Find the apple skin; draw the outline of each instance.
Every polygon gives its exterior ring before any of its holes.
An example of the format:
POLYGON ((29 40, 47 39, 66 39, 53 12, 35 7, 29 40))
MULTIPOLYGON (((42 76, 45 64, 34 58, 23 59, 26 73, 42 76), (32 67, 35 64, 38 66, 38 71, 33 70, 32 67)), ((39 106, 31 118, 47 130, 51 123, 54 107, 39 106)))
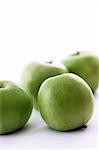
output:
POLYGON ((33 102, 27 93, 21 88, 12 82, 10 81, 0 81, 0 134, 8 134, 18 130, 24 126, 28 120, 30 116, 33 109, 33 102))
POLYGON ((43 62, 45 63, 39 62, 33 62, 29 64, 23 69, 21 77, 21 83, 24 88, 29 94, 32 98, 33 100, 34 108, 38 109, 36 108, 38 108, 37 99, 38 92, 40 87, 44 80, 45 80, 50 77, 58 75, 64 73, 68 72, 68 70, 64 67, 63 63, 62 66, 60 63, 60 66, 55 64, 51 62, 43 62))
POLYGON ((74 55, 70 55, 69 57, 64 59, 62 62, 66 67, 67 69, 68 67, 69 72, 74 73, 78 75, 86 81, 89 85, 93 92, 93 94, 96 90, 99 84, 99 59, 95 56, 89 53, 79 52, 75 53, 74 55))
POLYGON ((79 128, 85 125, 90 119, 93 113, 93 94, 90 88, 86 82, 83 79, 76 75, 71 73, 69 73, 65 74, 59 75, 55 77, 52 77, 44 81, 39 90, 38 95, 38 100, 39 110, 43 119, 47 124, 50 128, 61 131, 68 131, 73 130, 77 128, 79 128))

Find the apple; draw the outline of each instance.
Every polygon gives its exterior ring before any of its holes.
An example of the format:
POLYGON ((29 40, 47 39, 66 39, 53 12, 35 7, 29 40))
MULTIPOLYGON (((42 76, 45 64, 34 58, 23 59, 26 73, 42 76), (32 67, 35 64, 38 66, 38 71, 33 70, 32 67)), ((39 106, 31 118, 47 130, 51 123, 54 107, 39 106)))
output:
POLYGON ((59 76, 52 77, 44 81, 41 86, 38 93, 38 102, 39 110, 43 119, 47 124, 50 128, 61 131, 67 131, 76 129, 84 126, 90 119, 93 113, 93 94, 90 88, 86 82, 83 79, 76 75, 71 73, 65 73, 67 74, 57 75, 59 76))
POLYGON ((82 52, 78 52, 74 54, 69 56, 69 57, 64 59, 62 62, 67 68, 68 68, 69 72, 74 73, 78 75, 84 79, 89 85, 93 92, 93 94, 96 90, 99 84, 99 59, 95 56, 89 53, 82 52))
POLYGON ((33 107, 33 103, 31 99, 27 93, 24 90, 14 83, 10 81, 0 81, 0 134, 8 134, 20 129, 21 128, 25 125, 29 118, 31 114, 33 107))
POLYGON ((23 70, 21 76, 21 84, 24 88, 29 94, 32 98, 33 99, 34 107, 37 109, 38 108, 37 99, 38 92, 40 87, 44 80, 45 80, 50 77, 58 75, 64 73, 68 72, 66 68, 65 69, 64 65, 59 64, 55 64, 52 62, 33 62, 27 65, 26 66, 23 70))

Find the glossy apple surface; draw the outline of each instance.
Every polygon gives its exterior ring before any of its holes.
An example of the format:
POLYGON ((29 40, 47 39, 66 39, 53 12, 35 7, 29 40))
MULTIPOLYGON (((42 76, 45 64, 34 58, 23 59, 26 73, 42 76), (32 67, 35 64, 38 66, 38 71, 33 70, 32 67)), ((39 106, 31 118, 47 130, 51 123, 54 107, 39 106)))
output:
POLYGON ((52 63, 51 61, 50 63, 44 62, 45 63, 39 62, 33 62, 29 64, 23 69, 23 71, 21 77, 21 83, 25 90, 29 93, 33 100, 34 106, 36 109, 38 106, 37 101, 37 97, 38 91, 40 87, 44 80, 45 80, 50 77, 58 75, 64 73, 68 72, 66 68, 62 65, 60 63, 60 66, 52 63))
POLYGON ((64 74, 56 76, 57 77, 52 77, 44 81, 40 88, 38 95, 38 100, 39 108, 41 115, 43 119, 47 124, 50 127, 56 130, 62 131, 66 131, 73 130, 80 127, 84 126, 90 119, 93 113, 93 94, 90 88, 86 82, 83 79, 76 75, 75 74, 67 73, 68 74, 64 74))
POLYGON ((75 54, 68 57, 63 60, 62 62, 66 67, 67 69, 68 67, 69 72, 74 73, 78 75, 84 79, 89 85, 93 92, 93 94, 96 90, 99 84, 99 59, 95 56, 89 53, 79 52, 75 53, 75 54))
POLYGON ((33 103, 32 101, 25 91, 15 84, 9 81, 0 81, 0 134, 8 134, 13 132, 21 128, 25 125, 29 118, 31 114, 33 107, 33 103))

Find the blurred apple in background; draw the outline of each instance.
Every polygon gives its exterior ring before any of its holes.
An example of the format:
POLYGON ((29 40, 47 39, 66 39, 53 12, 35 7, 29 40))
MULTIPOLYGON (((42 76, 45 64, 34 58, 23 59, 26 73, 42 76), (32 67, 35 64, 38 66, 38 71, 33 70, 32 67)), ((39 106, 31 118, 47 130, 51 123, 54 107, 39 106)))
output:
POLYGON ((38 107, 37 102, 37 97, 39 89, 44 80, 45 80, 50 77, 54 76, 68 72, 68 71, 64 66, 63 64, 55 64, 51 61, 49 62, 33 62, 27 65, 23 70, 21 77, 21 83, 25 90, 29 93, 33 100, 34 106, 36 108, 38 107))
POLYGON ((78 75, 84 79, 89 85, 93 92, 93 94, 96 90, 99 84, 99 59, 95 56, 89 53, 85 52, 78 52, 76 53, 71 55, 66 58, 64 58, 62 62, 66 67, 67 69, 68 67, 69 72, 74 73, 78 75))

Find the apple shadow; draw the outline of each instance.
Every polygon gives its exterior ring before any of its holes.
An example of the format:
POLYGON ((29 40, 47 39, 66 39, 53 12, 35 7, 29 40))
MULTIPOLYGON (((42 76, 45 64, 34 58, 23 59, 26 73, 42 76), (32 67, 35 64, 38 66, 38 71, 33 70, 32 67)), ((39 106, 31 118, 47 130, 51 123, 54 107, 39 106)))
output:
POLYGON ((25 134, 30 131, 31 131, 31 135, 32 134, 40 132, 47 131, 49 130, 51 133, 51 130, 54 134, 54 132, 61 133, 66 133, 79 132, 84 131, 87 127, 87 125, 83 125, 83 126, 78 128, 66 131, 52 129, 51 127, 45 126, 37 128, 37 127, 30 124, 25 125, 24 127, 17 130, 13 132, 6 134, 4 134, 0 135, 1 136, 10 136, 19 135, 25 133, 25 134))
POLYGON ((86 130, 87 126, 88 125, 84 125, 75 129, 68 130, 66 131, 53 129, 50 127, 45 127, 48 128, 50 130, 54 131, 54 132, 67 133, 77 132, 81 131, 79 132, 86 130))
POLYGON ((31 124, 28 124, 23 127, 14 131, 9 133, 1 134, 0 136, 10 136, 18 134, 23 134, 21 133, 26 132, 30 130, 31 130, 32 127, 31 124))
POLYGON ((46 125, 44 127, 38 128, 38 129, 34 131, 34 133, 47 131, 55 133, 60 133, 58 134, 62 133, 63 134, 77 132, 81 132, 85 130, 86 130, 87 126, 88 125, 83 125, 83 126, 78 128, 66 131, 58 130, 52 128, 46 125))

